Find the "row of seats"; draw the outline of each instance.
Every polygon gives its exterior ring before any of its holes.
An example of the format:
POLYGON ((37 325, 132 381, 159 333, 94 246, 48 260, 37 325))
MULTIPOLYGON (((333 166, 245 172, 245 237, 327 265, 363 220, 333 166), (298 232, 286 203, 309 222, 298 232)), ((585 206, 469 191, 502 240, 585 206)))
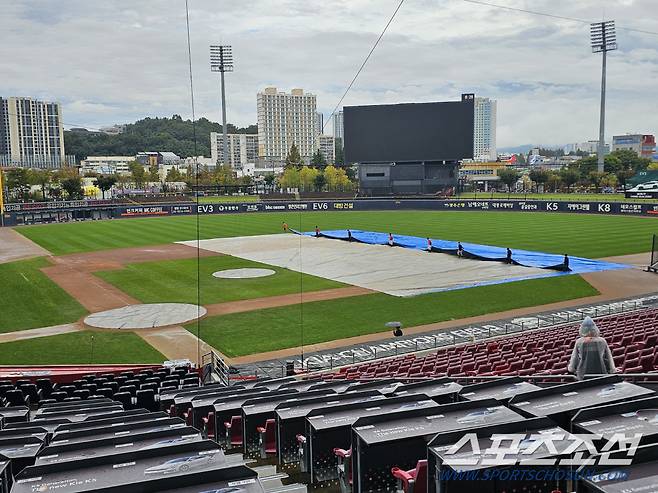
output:
MULTIPOLYGON (((324 379, 341 378, 355 379, 397 377, 430 377, 442 375, 456 376, 529 375, 543 374, 558 375, 565 374, 574 342, 578 336, 579 324, 570 324, 561 327, 534 331, 498 339, 494 341, 442 348, 426 356, 405 355, 401 357, 344 367, 336 374, 326 374, 324 379)), ((642 311, 615 315, 597 319, 597 324, 610 346, 616 366, 624 373, 646 373, 658 369, 658 351, 655 346, 658 339, 658 309, 647 309, 642 311)))
POLYGON ((164 367, 158 370, 143 370, 139 372, 124 371, 119 374, 107 373, 86 375, 80 379, 67 383, 53 384, 49 378, 39 378, 33 381, 29 379, 5 380, 0 381, 0 403, 3 407, 12 406, 23 406, 34 407, 45 403, 65 401, 82 400, 98 396, 110 398, 122 403, 126 409, 143 408, 156 411, 159 407, 159 394, 164 391, 185 388, 198 387, 200 383, 198 374, 186 367, 168 369, 164 367))

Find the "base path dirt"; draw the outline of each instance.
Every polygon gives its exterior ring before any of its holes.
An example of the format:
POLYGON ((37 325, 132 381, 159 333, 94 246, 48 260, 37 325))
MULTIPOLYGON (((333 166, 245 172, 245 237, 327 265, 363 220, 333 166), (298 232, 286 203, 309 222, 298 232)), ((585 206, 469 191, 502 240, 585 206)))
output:
POLYGON ((188 359, 195 363, 200 364, 199 358, 211 351, 219 352, 204 342, 200 340, 190 332, 181 326, 170 326, 172 327, 149 329, 142 329, 134 332, 138 335, 146 342, 152 346, 170 360, 183 359, 188 359))
POLYGON ((18 331, 0 334, 0 343, 12 342, 22 340, 48 336, 52 336, 76 332, 84 330, 80 324, 76 323, 66 324, 41 328, 18 331))
POLYGON ((4 263, 18 260, 40 256, 49 256, 49 252, 27 238, 21 235, 11 228, 0 228, 0 263, 4 263))
POLYGON ((93 272, 102 270, 121 269, 125 264, 153 261, 159 261, 192 258, 214 256, 218 254, 178 244, 118 249, 104 251, 65 255, 49 258, 54 265, 41 269, 47 276, 65 290, 89 311, 93 313, 140 303, 139 301, 93 274, 93 272))
POLYGON ((275 296, 206 305, 207 313, 208 316, 217 315, 225 315, 233 313, 245 312, 262 309, 294 305, 300 303, 308 303, 318 301, 332 300, 349 297, 365 295, 374 293, 374 291, 359 287, 353 286, 348 287, 329 289, 320 291, 306 292, 301 295, 298 293, 286 295, 275 296))

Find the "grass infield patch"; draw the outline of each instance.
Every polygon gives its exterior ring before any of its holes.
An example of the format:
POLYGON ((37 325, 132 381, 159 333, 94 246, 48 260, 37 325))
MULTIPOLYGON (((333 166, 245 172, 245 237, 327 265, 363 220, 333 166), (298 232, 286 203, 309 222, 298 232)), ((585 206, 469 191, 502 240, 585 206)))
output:
POLYGON ((87 313, 84 307, 38 269, 50 265, 46 258, 36 258, 8 263, 0 264, 0 278, 2 285, 0 300, 0 332, 8 332, 26 329, 43 327, 75 322, 87 313))
MULTIPOLYGON (((286 269, 228 256, 200 258, 201 300, 202 305, 215 303, 280 295, 299 293, 301 287, 304 292, 343 287, 346 287, 341 283, 309 275, 302 275, 300 281, 300 274, 286 269), (267 268, 277 271, 274 275, 260 278, 246 279, 221 279, 211 276, 215 271, 239 268, 267 268)), ((164 302, 197 303, 197 266, 196 259, 166 261, 129 264, 124 269, 96 272, 95 274, 143 303, 160 303, 164 302)))
POLYGON ((0 344, 0 361, 5 365, 42 365, 65 364, 159 364, 168 359, 132 332, 117 332, 81 331, 70 333, 4 343, 0 344))
MULTIPOLYGON (((233 357, 299 346, 302 341, 306 345, 385 331, 384 323, 394 320, 400 321, 407 327, 492 313, 595 295, 599 292, 579 276, 572 275, 559 277, 520 281, 498 285, 484 286, 405 298, 394 297, 383 294, 373 294, 328 301, 322 301, 287 307, 282 307, 206 318, 200 322, 200 338, 228 356, 233 357)), ((189 324, 186 328, 196 335, 197 329, 196 324, 189 324)))

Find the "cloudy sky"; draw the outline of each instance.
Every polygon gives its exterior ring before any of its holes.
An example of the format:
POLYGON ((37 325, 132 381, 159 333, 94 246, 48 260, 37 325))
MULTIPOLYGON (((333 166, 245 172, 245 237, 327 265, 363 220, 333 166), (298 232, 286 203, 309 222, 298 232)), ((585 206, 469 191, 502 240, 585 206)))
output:
MULTIPOLYGON (((589 25, 508 11, 457 0, 407 0, 343 105, 454 100, 464 91, 498 99, 498 147, 529 143, 560 144, 597 138, 601 55, 592 55, 589 43, 589 25)), ((29 96, 62 102, 65 124, 91 128, 131 121, 147 116, 191 115, 184 0, 107 1, 71 0, 0 0, 3 22, 0 39, 0 96, 29 96)), ((317 94, 319 111, 329 115, 400 0, 189 0, 196 115, 220 121, 218 76, 209 72, 208 44, 233 44, 235 72, 227 76, 228 121, 240 125, 256 123, 256 92, 270 84, 286 91, 297 86, 317 94)), ((658 133, 658 36, 618 29, 619 50, 608 57, 608 134, 631 132, 658 133)), ((594 21, 612 17, 619 26, 658 32, 658 11, 653 0, 488 0, 494 3, 594 21)))

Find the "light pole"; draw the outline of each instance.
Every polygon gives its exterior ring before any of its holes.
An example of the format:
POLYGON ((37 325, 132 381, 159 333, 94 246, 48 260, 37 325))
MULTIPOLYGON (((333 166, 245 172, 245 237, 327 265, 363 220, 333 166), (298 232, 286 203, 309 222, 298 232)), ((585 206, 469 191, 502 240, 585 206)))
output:
POLYGON ((602 53, 602 70, 601 87, 600 110, 600 119, 599 138, 597 156, 598 172, 604 172, 604 164, 605 144, 604 140, 605 130, 605 107, 606 85, 606 73, 607 51, 617 50, 616 33, 614 21, 603 21, 605 22, 592 23, 590 31, 591 37, 591 45, 593 53, 602 53))
POLYGON ((227 133, 226 110, 225 91, 224 72, 233 72, 233 62, 232 47, 229 45, 210 45, 210 67, 212 72, 220 72, 221 99, 222 113, 223 137, 223 164, 229 164, 228 138, 227 133))

